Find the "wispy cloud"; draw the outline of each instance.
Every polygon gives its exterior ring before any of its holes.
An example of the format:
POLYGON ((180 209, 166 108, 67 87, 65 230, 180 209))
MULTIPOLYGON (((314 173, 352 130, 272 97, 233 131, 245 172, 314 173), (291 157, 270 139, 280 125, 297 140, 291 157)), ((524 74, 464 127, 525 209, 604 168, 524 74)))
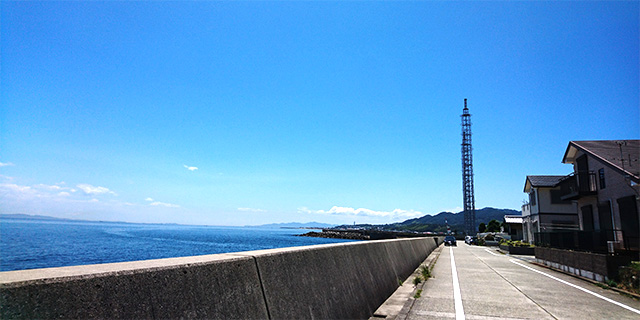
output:
POLYGON ((347 207, 334 206, 328 210, 311 210, 305 207, 298 208, 298 213, 317 214, 342 215, 343 216, 356 216, 379 217, 402 218, 413 218, 425 215, 419 211, 410 210, 396 209, 392 211, 378 211, 364 208, 360 208, 356 209, 355 208, 347 207))
POLYGON ((191 166, 183 165, 187 170, 192 171, 198 170, 198 168, 194 166, 191 166))
POLYGON ((1 162, 0 163, 0 167, 10 166, 14 166, 14 164, 10 162, 5 162, 7 163, 1 162))
POLYGON ((154 206, 159 206, 173 208, 179 208, 180 206, 175 204, 160 202, 156 201, 149 204, 149 205, 154 206))
POLYGON ((237 208, 238 211, 247 212, 254 212, 258 213, 261 212, 266 212, 266 210, 253 208, 237 208))
POLYGON ((148 196, 145 200, 145 201, 152 202, 155 200, 149 197, 148 196))
POLYGON ((97 186, 93 186, 89 184, 79 184, 76 186, 86 194, 89 195, 105 194, 109 194, 116 195, 116 193, 112 191, 105 187, 97 186))

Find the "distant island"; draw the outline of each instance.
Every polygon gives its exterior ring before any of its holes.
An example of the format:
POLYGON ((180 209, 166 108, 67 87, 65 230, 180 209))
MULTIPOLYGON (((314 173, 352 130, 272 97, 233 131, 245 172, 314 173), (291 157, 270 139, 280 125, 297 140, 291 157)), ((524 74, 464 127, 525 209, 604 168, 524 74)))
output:
POLYGON ((54 221, 52 220, 59 221, 73 221, 75 220, 64 218, 60 218, 48 216, 40 215, 18 214, 0 214, 0 218, 3 219, 12 219, 31 220, 35 220, 54 221))

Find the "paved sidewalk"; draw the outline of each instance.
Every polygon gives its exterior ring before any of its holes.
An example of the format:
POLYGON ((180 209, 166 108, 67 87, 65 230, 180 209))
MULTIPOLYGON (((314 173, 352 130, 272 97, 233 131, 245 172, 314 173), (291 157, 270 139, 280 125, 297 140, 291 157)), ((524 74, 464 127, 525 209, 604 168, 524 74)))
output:
POLYGON ((502 254, 494 249, 463 244, 458 247, 443 247, 432 271, 433 278, 413 289, 422 289, 421 297, 415 300, 411 293, 399 313, 382 315, 388 319, 577 319, 640 319, 640 302, 617 293, 611 290, 606 290, 585 281, 529 263, 530 257, 516 257, 502 254))

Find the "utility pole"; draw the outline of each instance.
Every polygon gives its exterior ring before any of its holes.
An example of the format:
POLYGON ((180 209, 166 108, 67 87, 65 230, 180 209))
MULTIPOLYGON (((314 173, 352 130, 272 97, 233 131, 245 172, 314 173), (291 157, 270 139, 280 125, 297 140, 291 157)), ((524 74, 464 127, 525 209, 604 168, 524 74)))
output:
POLYGON ((467 106, 467 99, 464 99, 464 105, 463 114, 461 115, 462 121, 462 168, 463 190, 465 234, 472 235, 476 233, 475 212, 474 184, 473 179, 472 143, 471 122, 471 115, 467 106))

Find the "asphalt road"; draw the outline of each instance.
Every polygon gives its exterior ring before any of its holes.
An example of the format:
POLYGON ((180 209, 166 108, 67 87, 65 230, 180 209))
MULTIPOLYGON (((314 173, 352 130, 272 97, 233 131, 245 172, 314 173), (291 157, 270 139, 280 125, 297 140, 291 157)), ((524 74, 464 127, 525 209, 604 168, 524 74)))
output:
POLYGON ((406 318, 413 319, 640 319, 640 302, 611 290, 605 290, 591 283, 520 260, 485 247, 470 246, 460 242, 458 247, 445 247, 437 261, 432 272, 433 277, 424 284, 422 296, 415 301, 406 318))

